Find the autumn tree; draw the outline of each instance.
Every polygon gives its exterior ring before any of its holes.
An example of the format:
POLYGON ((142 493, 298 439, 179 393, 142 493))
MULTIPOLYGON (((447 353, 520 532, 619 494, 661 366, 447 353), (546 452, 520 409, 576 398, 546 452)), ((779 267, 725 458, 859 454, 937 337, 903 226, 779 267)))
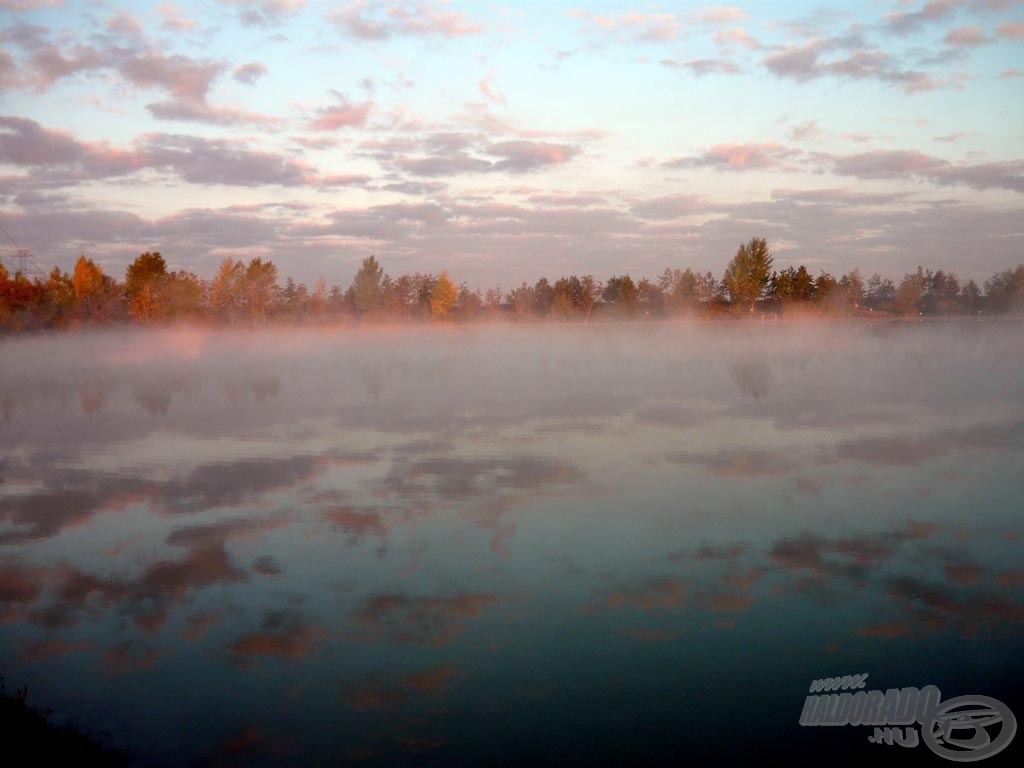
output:
POLYGON ((97 316, 104 293, 104 276, 102 270, 91 260, 81 254, 75 265, 72 282, 75 298, 82 314, 87 318, 92 319, 97 316))
POLYGON ((542 318, 546 317, 550 314, 554 298, 554 292, 553 288, 546 277, 541 277, 535 284, 533 288, 533 313, 537 316, 542 318))
POLYGON ((164 315, 166 308, 162 303, 161 291, 167 275, 166 263, 160 252, 145 252, 136 258, 129 266, 126 273, 125 289, 129 302, 129 311, 132 317, 145 322, 158 319, 164 315))
POLYGON ((631 316, 635 313, 639 298, 638 288, 630 276, 626 274, 621 276, 611 276, 605 285, 602 294, 603 300, 613 307, 616 312, 626 316, 631 316))
POLYGON ((277 268, 270 260, 265 262, 260 258, 253 258, 246 268, 244 278, 244 292, 252 323, 263 322, 266 318, 266 310, 270 306, 277 280, 277 268))
POLYGON ((550 313, 552 317, 563 321, 571 318, 577 311, 577 304, 582 288, 579 278, 575 276, 563 277, 556 281, 552 287, 553 295, 550 313))
POLYGON ((222 321, 234 323, 240 310, 244 303, 245 293, 244 285, 245 277, 245 265, 240 261, 235 261, 232 257, 227 257, 221 262, 216 275, 209 285, 209 307, 214 317, 222 321))
POLYGON ((985 283, 986 294, 989 298, 992 308, 997 311, 1019 311, 1024 310, 1024 265, 1019 265, 1014 269, 1008 269, 998 273, 985 283))
POLYGON ((893 301, 896 291, 895 285, 891 279, 883 277, 876 272, 867 280, 864 297, 865 305, 872 309, 879 309, 887 306, 893 301))
POLYGON ((922 270, 920 266, 915 273, 907 273, 900 282, 896 290, 894 298, 894 305, 897 310, 906 316, 917 315, 920 311, 920 303, 924 292, 925 278, 922 270))
POLYGON ((459 288, 458 295, 454 310, 457 317, 462 321, 470 321, 474 320, 482 313, 483 301, 478 291, 471 291, 467 284, 463 283, 459 288))
POLYGON ((576 301, 576 305, 583 314, 585 323, 589 321, 589 318, 596 303, 603 290, 603 286, 593 276, 588 274, 580 278, 580 290, 576 301))
POLYGON ((747 243, 741 244, 732 260, 728 264, 722 279, 732 302, 753 311, 756 301, 761 298, 769 284, 773 261, 766 240, 754 237, 747 243))
POLYGON ((524 281, 519 287, 515 288, 507 294, 507 299, 516 320, 520 320, 527 319, 533 310, 534 304, 534 288, 524 281))
POLYGON ((75 293, 72 277, 55 266, 51 271, 43 288, 45 311, 46 316, 42 318, 46 325, 54 326, 66 324, 72 313, 75 303, 75 293))
POLYGON ((446 318, 455 305, 459 294, 458 289, 445 270, 443 271, 436 281, 431 291, 430 298, 430 305, 431 315, 434 319, 441 320, 446 318))
POLYGON ((373 315, 381 305, 384 271, 372 254, 363 261, 355 276, 351 287, 352 303, 356 310, 362 315, 373 315))
POLYGON ((327 305, 327 286, 325 278, 321 275, 316 282, 312 293, 309 298, 308 307, 310 315, 315 318, 321 317, 325 312, 327 305))

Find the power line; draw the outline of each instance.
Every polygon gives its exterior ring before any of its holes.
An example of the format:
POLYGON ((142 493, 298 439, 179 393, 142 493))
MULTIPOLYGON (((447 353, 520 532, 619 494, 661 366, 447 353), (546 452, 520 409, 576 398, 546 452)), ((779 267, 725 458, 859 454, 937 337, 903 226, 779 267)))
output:
POLYGON ((9 261, 12 267, 17 266, 13 271, 27 277, 32 276, 45 277, 45 275, 36 262, 32 253, 28 249, 20 248, 8 230, 0 222, 0 229, 15 248, 13 259, 9 256, 6 260, 0 255, 0 262, 9 261))

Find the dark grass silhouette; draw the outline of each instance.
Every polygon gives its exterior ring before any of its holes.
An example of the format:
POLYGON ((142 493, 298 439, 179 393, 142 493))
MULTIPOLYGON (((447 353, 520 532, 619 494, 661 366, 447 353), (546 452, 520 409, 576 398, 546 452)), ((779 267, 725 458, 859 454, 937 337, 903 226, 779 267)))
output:
POLYGON ((130 756, 124 752, 106 744, 72 724, 58 725, 50 721, 51 711, 37 708, 29 704, 27 688, 16 689, 13 694, 7 692, 4 680, 0 676, 0 734, 7 753, 31 756, 33 761, 41 764, 62 765, 129 766, 131 762, 130 756))

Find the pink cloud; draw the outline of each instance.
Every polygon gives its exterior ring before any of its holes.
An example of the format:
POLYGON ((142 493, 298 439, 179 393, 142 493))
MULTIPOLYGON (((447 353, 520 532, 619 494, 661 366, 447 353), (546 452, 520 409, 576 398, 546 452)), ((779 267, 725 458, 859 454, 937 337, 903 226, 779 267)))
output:
POLYGON ((740 68, 734 63, 725 59, 698 59, 680 62, 669 59, 665 59, 660 62, 663 66, 667 66, 687 69, 694 75, 700 77, 713 74, 736 74, 740 68))
POLYGON ((664 14, 633 12, 614 15, 606 14, 594 14, 578 11, 572 14, 584 18, 591 26, 608 33, 623 34, 640 41, 661 42, 675 39, 679 36, 680 20, 675 14, 664 14))
POLYGON ((27 10, 31 10, 59 5, 63 0, 0 0, 0 9, 15 11, 27 10))
POLYGON ((891 639, 905 636, 911 633, 912 627, 908 622, 890 622, 864 626, 860 628, 857 633, 859 637, 874 637, 891 639))
POLYGON ((108 19, 106 23, 106 28, 113 33, 139 40, 143 39, 144 35, 142 26, 138 19, 130 14, 122 12, 108 19))
POLYGON ((330 19, 343 31, 352 36, 364 39, 385 39, 395 36, 423 36, 456 37, 482 33, 483 26, 471 20, 461 12, 441 10, 444 4, 426 2, 422 0, 400 0, 387 4, 376 4, 363 0, 354 0, 331 15, 330 19))
POLYGON ((282 24, 288 17, 293 15, 305 6, 307 0, 220 0, 224 4, 237 7, 239 18, 244 25, 251 26, 269 26, 282 24))
POLYGON ((694 167, 705 166, 731 170, 764 169, 781 165, 786 158, 799 154, 799 150, 792 149, 774 142, 737 144, 731 143, 715 145, 699 156, 675 159, 665 163, 665 167, 694 167))
POLYGON ((114 148, 103 142, 80 142, 68 133, 47 129, 29 119, 16 117, 0 117, 0 161, 17 165, 38 166, 61 166, 77 168, 91 177, 107 177, 128 174, 146 165, 145 157, 133 151, 114 148))
POLYGON ((0 49, 0 88, 8 88, 19 84, 20 80, 14 60, 11 56, 0 49))
POLYGON ((513 172, 525 172, 548 166, 564 164, 580 153, 580 148, 569 145, 520 140, 501 142, 490 145, 487 150, 489 154, 505 158, 494 165, 495 169, 513 172))
POLYGON ((756 49, 760 47, 760 43, 742 28, 731 28, 731 29, 719 31, 714 36, 714 40, 718 45, 726 47, 736 45, 750 49, 756 49))
POLYGON ((211 105, 204 100, 178 99, 172 99, 148 104, 146 108, 155 118, 165 120, 191 121, 223 125, 232 125, 244 123, 271 125, 279 123, 280 119, 274 116, 249 112, 232 107, 211 105))
POLYGON ((702 195, 684 193, 651 199, 637 204, 632 209, 633 214, 644 219, 673 219, 687 216, 702 212, 705 208, 705 200, 702 195))
POLYGON ((792 140, 797 141, 810 140, 821 137, 823 133, 817 120, 809 120, 795 126, 790 130, 789 135, 792 140))
POLYGON ((820 75, 817 64, 818 54, 818 49, 816 45, 811 44, 802 46, 788 46, 783 50, 767 55, 763 62, 767 68, 779 77, 789 77, 798 81, 803 81, 811 79, 820 75))
POLYGON ((954 75, 943 79, 936 79, 922 72, 902 69, 891 55, 880 50, 859 49, 851 51, 847 57, 830 61, 820 61, 821 54, 828 48, 827 41, 813 41, 802 46, 789 46, 766 56, 762 62, 769 71, 781 78, 789 78, 799 82, 804 82, 824 76, 831 75, 853 79, 871 79, 902 86, 905 93, 910 94, 945 87, 962 88, 960 78, 954 75))
POLYGON ((1024 21, 1018 21, 1016 22, 1007 22, 1001 23, 996 27, 996 32, 999 37, 1015 40, 1024 39, 1024 21))
POLYGON ((451 596, 416 596, 398 593, 379 595, 368 599, 355 614, 356 619, 368 629, 372 638, 377 638, 400 644, 444 645, 450 643, 463 631, 465 622, 482 614, 484 610, 497 603, 496 595, 483 593, 464 593, 451 596))
POLYGON ((165 29, 177 31, 187 31, 195 28, 198 24, 195 20, 186 18, 182 16, 181 8, 177 5, 168 3, 169 4, 162 4, 156 7, 156 12, 163 16, 164 20, 161 25, 165 29))
POLYGON ((332 106, 319 109, 315 118, 310 121, 309 129, 320 131, 336 131, 342 128, 364 126, 372 106, 372 102, 352 103, 342 94, 334 93, 339 103, 332 106))
POLYGON ((678 608, 685 604, 689 591, 688 585, 678 579, 665 577, 653 580, 640 587, 632 589, 614 589, 598 599, 584 605, 582 610, 587 614, 599 609, 635 608, 645 611, 678 608))
POLYGON ((747 18, 747 13, 737 6, 707 6, 702 8, 695 13, 695 18, 703 23, 713 25, 730 23, 743 20, 747 18))
POLYGON ((974 47, 988 43, 989 41, 985 36, 980 27, 973 25, 969 25, 950 29, 947 33, 944 39, 946 44, 955 46, 974 47))
POLYGON ((32 78, 37 90, 42 91, 46 89, 59 79, 81 72, 104 67, 109 65, 108 57, 102 52, 90 46, 75 46, 67 55, 54 46, 47 45, 36 48, 29 56, 29 63, 34 71, 32 78))
POLYGON ((156 53, 147 53, 125 59, 118 68, 124 77, 137 86, 146 87, 156 86, 167 89, 176 98, 200 102, 204 100, 213 79, 223 71, 224 67, 223 63, 208 61, 202 62, 178 55, 167 56, 156 53))
POLYGON ((258 62, 252 62, 238 66, 233 71, 233 75, 234 79, 242 83, 251 84, 268 73, 266 66, 258 62))
POLYGON ((506 99, 503 93, 495 85, 493 72, 489 72, 485 77, 480 80, 478 85, 479 89, 488 100, 506 107, 507 105, 506 99))
POLYGON ((901 35, 913 32, 928 24, 936 22, 956 11, 961 4, 961 0, 931 0, 923 5, 919 10, 909 12, 897 11, 885 15, 885 25, 889 31, 901 35))

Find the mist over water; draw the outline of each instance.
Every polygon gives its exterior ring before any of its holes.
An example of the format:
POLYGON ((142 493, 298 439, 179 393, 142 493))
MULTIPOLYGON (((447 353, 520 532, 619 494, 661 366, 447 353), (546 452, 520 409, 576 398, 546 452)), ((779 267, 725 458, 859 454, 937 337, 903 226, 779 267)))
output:
MULTIPOLYGON (((203 764, 676 764, 681 755, 802 760, 821 747, 871 755, 865 729, 801 729, 797 720, 811 679, 868 671, 870 688, 937 685, 945 695, 998 696, 1022 718, 1024 591, 1024 329, 1018 321, 943 323, 647 324, 234 332, 181 328, 13 338, 0 342, 0 673, 42 702, 154 765, 203 764)), ((902 761, 939 759, 922 749, 899 754, 902 761)))

